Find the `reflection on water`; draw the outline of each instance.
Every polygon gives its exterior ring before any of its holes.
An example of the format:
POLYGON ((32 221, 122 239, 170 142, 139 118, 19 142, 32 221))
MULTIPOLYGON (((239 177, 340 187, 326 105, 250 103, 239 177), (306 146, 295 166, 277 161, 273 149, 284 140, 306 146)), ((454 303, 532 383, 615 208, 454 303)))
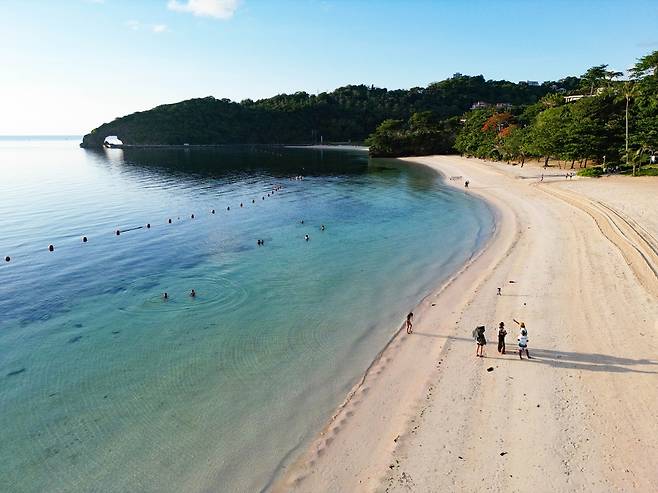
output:
POLYGON ((30 142, 0 141, 0 216, 2 223, 0 254, 13 257, 0 267, 0 491, 139 491, 260 490, 293 454, 312 437, 398 325, 401 316, 441 279, 445 279, 490 235, 491 217, 483 203, 443 186, 431 171, 390 161, 371 161, 361 152, 274 148, 191 150, 135 149, 81 150, 75 141, 30 142))
POLYGON ((207 177, 265 174, 275 177, 352 175, 366 172, 368 168, 368 159, 366 153, 357 151, 292 148, 265 146, 238 146, 234 147, 199 149, 128 148, 124 149, 85 149, 91 155, 95 155, 99 162, 112 162, 130 167, 147 168, 155 172, 191 174, 207 177))

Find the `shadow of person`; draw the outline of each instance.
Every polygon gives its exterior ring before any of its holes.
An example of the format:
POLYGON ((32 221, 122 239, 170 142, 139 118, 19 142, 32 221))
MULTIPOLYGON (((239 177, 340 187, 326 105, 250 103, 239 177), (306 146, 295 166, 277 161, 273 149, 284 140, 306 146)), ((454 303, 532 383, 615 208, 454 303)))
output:
MULTIPOLYGON (((651 371, 644 369, 631 368, 635 366, 645 366, 658 365, 658 361, 647 359, 636 359, 620 356, 597 353, 585 353, 529 347, 531 358, 528 362, 548 365, 556 368, 571 369, 578 369, 597 372, 626 373, 658 374, 658 371, 651 371)), ((515 339, 507 340, 507 356, 492 356, 497 358, 518 360, 518 349, 515 339)), ((423 332, 414 332, 420 336, 442 338, 454 341, 474 343, 473 339, 465 337, 440 335, 423 332)))
POLYGON ((636 359, 619 356, 596 353, 584 353, 543 349, 539 348, 531 348, 532 361, 534 361, 561 368, 585 369, 583 370, 623 373, 628 372, 650 374, 658 374, 658 372, 631 368, 634 366, 641 366, 658 365, 658 361, 646 359, 636 359))

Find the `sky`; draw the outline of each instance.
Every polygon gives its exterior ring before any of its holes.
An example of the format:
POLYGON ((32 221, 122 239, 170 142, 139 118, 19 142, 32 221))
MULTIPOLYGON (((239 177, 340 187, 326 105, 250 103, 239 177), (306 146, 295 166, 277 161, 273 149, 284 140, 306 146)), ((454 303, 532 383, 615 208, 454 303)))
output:
POLYGON ((420 86, 449 77, 456 72, 494 79, 545 81, 583 73, 590 66, 606 63, 618 71, 630 67, 638 57, 658 49, 658 0, 417 0, 0 0, 0 135, 84 134, 101 124, 130 113, 190 98, 211 96, 239 101, 298 91, 313 93, 330 91, 342 85, 362 83, 392 89, 420 86))

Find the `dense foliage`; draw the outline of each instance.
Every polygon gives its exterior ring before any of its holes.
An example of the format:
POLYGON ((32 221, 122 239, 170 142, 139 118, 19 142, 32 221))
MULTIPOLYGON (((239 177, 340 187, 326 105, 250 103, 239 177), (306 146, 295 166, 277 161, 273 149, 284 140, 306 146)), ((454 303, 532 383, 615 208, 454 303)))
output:
MULTIPOLYGON (((476 101, 503 102, 516 105, 533 103, 557 86, 547 83, 537 86, 500 81, 485 80, 482 76, 457 76, 429 85, 425 88, 418 87, 407 90, 390 90, 362 85, 345 86, 328 93, 315 95, 302 92, 281 95, 257 101, 245 100, 239 103, 210 97, 159 106, 150 110, 131 114, 100 126, 84 137, 83 146, 100 147, 107 136, 116 135, 126 144, 147 145, 151 144, 168 145, 195 144, 318 143, 321 139, 325 142, 362 142, 386 119, 407 121, 415 113, 431 112, 433 121, 439 121, 463 114, 476 101)), ((431 148, 448 149, 452 146, 443 145, 431 148)), ((565 80, 564 84, 573 85, 574 81, 565 80)), ((437 137, 443 139, 443 130, 437 137)))
POLYGON ((407 121, 388 119, 381 123, 374 132, 365 142, 369 145, 371 156, 393 157, 415 155, 445 154, 452 152, 453 146, 458 128, 458 118, 453 118, 441 121, 437 121, 431 111, 426 111, 413 114, 407 121))
MULTIPOLYGON (((592 67, 580 78, 577 90, 572 91, 580 98, 569 98, 564 94, 548 94, 535 104, 514 107, 511 112, 502 112, 492 108, 479 109, 468 113, 455 141, 455 149, 462 154, 496 160, 518 160, 522 163, 529 156, 542 158, 547 166, 551 158, 571 162, 571 169, 577 160, 580 166, 587 167, 588 161, 609 166, 631 166, 635 175, 637 165, 648 162, 651 154, 658 153, 658 50, 639 60, 633 68, 629 79, 625 81, 616 80, 622 73, 607 70, 606 64, 592 67), (628 124, 628 140, 625 132, 628 124)), ((590 172, 593 177, 598 172, 590 172)))

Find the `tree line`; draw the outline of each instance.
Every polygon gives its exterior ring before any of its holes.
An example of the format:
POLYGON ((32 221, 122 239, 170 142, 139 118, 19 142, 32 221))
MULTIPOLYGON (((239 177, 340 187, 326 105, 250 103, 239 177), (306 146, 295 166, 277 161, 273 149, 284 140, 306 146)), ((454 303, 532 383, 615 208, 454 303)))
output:
MULTIPOLYGON (((300 92, 254 101, 248 99, 238 102, 210 97, 193 99, 166 105, 118 118, 93 130, 83 138, 83 147, 101 147, 107 136, 117 136, 124 144, 145 145, 223 144, 310 144, 323 142, 362 142, 384 121, 389 119, 406 121, 416 113, 430 112, 432 122, 446 121, 467 111, 474 101, 504 101, 516 105, 531 104, 558 86, 554 82, 536 86, 502 81, 485 80, 482 76, 464 76, 458 75, 446 80, 406 90, 392 90, 363 85, 349 85, 330 92, 315 94, 300 92)), ((442 129, 438 135, 433 128, 429 134, 445 141, 444 133, 453 123, 439 124, 442 129)), ((437 149, 434 145, 426 149, 437 149)), ((450 149, 439 145, 439 149, 450 149)))
POLYGON ((548 92, 537 101, 530 104, 512 105, 503 109, 492 106, 474 109, 461 117, 457 126, 454 119, 438 119, 431 113, 415 113, 407 121, 388 120, 379 125, 368 141, 373 155, 394 156, 398 155, 439 153, 456 151, 464 155, 487 159, 524 162, 528 158, 541 158, 546 166, 552 158, 570 163, 570 167, 586 167, 591 163, 608 166, 630 166, 635 175, 637 165, 648 162, 650 155, 658 154, 658 50, 637 60, 626 80, 620 80, 622 74, 608 69, 608 65, 599 65, 591 68, 580 77, 570 79, 571 90, 564 87, 548 92), (434 139, 443 139, 441 144, 434 139))

